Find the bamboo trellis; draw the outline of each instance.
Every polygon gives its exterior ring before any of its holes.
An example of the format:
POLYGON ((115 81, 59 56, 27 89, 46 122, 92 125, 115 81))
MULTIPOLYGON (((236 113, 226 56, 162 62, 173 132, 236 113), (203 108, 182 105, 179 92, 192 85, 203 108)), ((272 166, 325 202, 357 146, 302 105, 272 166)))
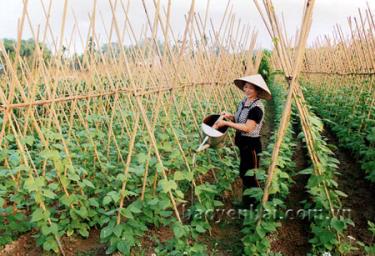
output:
MULTIPOLYGON (((170 140, 175 144, 187 170, 193 172, 193 165, 187 158, 194 152, 191 147, 186 150, 186 145, 192 144, 187 137, 190 133, 189 126, 198 132, 200 120, 206 115, 224 110, 229 112, 234 108, 230 105, 238 101, 241 93, 229 83, 236 77, 244 75, 244 62, 247 66, 246 73, 255 73, 258 69, 262 55, 260 50, 254 56, 257 34, 234 16, 229 0, 218 30, 208 15, 209 1, 203 19, 194 9, 194 0, 187 15, 181 46, 170 24, 171 1, 168 1, 167 11, 160 5, 160 1, 154 0, 151 7, 142 0, 147 22, 138 36, 127 13, 132 1, 108 0, 111 16, 110 26, 106 26, 102 13, 97 10, 97 1, 93 2, 92 10, 89 15, 89 31, 81 31, 76 16, 69 3, 65 0, 60 28, 58 34, 53 30, 50 19, 53 1, 40 1, 45 19, 44 30, 33 24, 29 12, 29 2, 25 0, 18 26, 18 36, 13 60, 0 41, 0 63, 5 67, 4 74, 0 76, 0 115, 1 119, 0 148, 5 155, 1 162, 10 174, 10 179, 15 183, 16 191, 8 191, 6 197, 22 188, 27 178, 34 181, 40 177, 48 177, 53 170, 61 187, 54 192, 64 194, 69 199, 76 193, 86 196, 90 189, 80 181, 85 178, 94 179, 100 171, 111 175, 104 167, 110 159, 116 159, 116 163, 121 166, 123 177, 121 187, 115 188, 119 193, 116 209, 117 224, 125 220, 123 209, 127 207, 126 192, 135 156, 142 147, 147 156, 142 177, 139 184, 140 198, 144 201, 147 189, 152 190, 155 197, 160 173, 163 180, 168 181, 173 173, 164 166, 167 156, 160 151, 159 133, 172 132, 170 140), (22 36, 26 26, 30 31, 37 46, 31 58, 21 57, 20 50, 22 36), (96 29, 100 25, 104 26, 107 51, 98 50, 101 43, 96 29), (72 33, 68 36, 65 32, 67 16, 70 12, 74 18, 72 33), (45 45, 51 45, 54 53, 48 61, 44 59, 45 45), (92 161, 92 171, 80 171, 81 160, 83 164, 92 161), (40 160, 39 154, 58 150, 58 154, 40 160), (81 58, 73 54, 78 42, 84 50, 81 58), (31 137, 40 142, 40 148, 34 149, 32 143, 24 143, 31 137), (160 48, 157 36, 159 28, 162 32, 164 45, 160 48), (123 45, 126 37, 135 47, 125 50, 123 45), (84 142, 76 132, 78 125, 86 135, 84 142), (19 154, 19 160, 11 160, 10 152, 19 154), (79 174, 79 178, 67 183, 67 178, 79 174), (156 158, 157 166, 151 164, 152 157, 156 158), (154 15, 153 19, 150 14, 152 8, 154 15), (147 37, 149 31, 152 38, 147 37), (186 135, 181 137, 181 131, 186 135)), ((167 192, 177 220, 182 222, 178 209, 180 201, 172 191, 167 192)), ((49 207, 42 196, 36 202, 46 213, 49 207)), ((13 204, 14 212, 26 210, 7 200, 4 204, 13 204)), ((66 209, 74 209, 79 206, 73 202, 66 209)), ((191 183, 194 188, 199 177, 195 177, 191 183)), ((56 236, 61 251, 64 255, 60 239, 56 236)), ((42 195, 41 189, 34 192, 42 195)), ((47 221, 52 224, 51 217, 47 221)))
MULTIPOLYGON (((289 85, 287 98, 277 134, 276 140, 272 155, 271 163, 268 169, 267 179, 262 200, 262 207, 268 200, 269 196, 269 192, 278 162, 278 156, 281 144, 290 118, 292 97, 296 104, 307 146, 309 155, 313 164, 313 168, 316 175, 320 175, 324 172, 320 163, 321 161, 314 147, 314 139, 312 135, 309 117, 309 111, 306 105, 304 97, 298 81, 298 78, 302 64, 303 56, 309 31, 311 26, 312 12, 315 0, 309 0, 305 2, 305 6, 303 18, 296 47, 294 51, 288 50, 294 47, 287 44, 287 36, 282 28, 278 19, 275 13, 275 9, 270 0, 264 0, 263 2, 266 13, 263 12, 258 2, 254 0, 259 12, 261 15, 274 44, 277 61, 284 72, 287 81, 289 85)), ((323 188, 330 207, 330 213, 332 217, 335 216, 335 206, 332 201, 327 184, 323 183, 323 188)), ((263 206, 257 223, 260 224, 262 220, 262 216, 263 206)))
MULTIPOLYGON (((303 77, 319 89, 323 86, 327 89, 334 91, 344 87, 350 88, 350 95, 346 95, 347 99, 354 101, 352 112, 363 104, 368 105, 368 111, 365 115, 369 120, 374 114, 372 110, 375 105, 375 88, 374 84, 375 64, 375 18, 369 6, 365 10, 358 9, 358 17, 348 17, 349 36, 345 36, 342 27, 338 25, 335 26, 331 37, 327 35, 316 39, 311 48, 307 49, 304 62, 303 77), (359 103, 361 95, 366 92, 371 92, 364 102, 359 103)), ((360 132, 368 128, 363 121, 359 130, 360 132)))

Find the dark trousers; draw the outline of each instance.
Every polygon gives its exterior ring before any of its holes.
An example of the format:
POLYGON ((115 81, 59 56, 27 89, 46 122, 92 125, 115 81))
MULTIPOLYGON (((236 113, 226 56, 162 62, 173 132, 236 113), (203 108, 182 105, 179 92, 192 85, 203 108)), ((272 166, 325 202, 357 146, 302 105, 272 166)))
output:
MULTIPOLYGON (((250 176, 244 174, 248 171, 255 168, 259 168, 259 164, 260 158, 257 154, 261 152, 261 145, 260 138, 251 138, 237 135, 236 143, 239 148, 240 152, 240 176, 243 182, 243 193, 246 189, 256 187, 261 187, 255 175, 250 176)), ((242 202, 245 207, 249 207, 251 204, 255 205, 256 201, 253 197, 247 195, 243 195, 242 202)), ((256 170, 253 171, 256 173, 256 170)))

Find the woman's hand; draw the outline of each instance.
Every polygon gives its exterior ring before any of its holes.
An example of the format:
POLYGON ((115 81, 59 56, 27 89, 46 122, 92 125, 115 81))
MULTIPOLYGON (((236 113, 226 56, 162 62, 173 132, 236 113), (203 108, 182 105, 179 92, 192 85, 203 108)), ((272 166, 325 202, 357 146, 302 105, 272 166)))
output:
POLYGON ((220 113, 220 115, 224 116, 224 118, 228 119, 233 121, 234 120, 234 116, 231 114, 223 111, 223 112, 220 113))
POLYGON ((219 120, 212 126, 214 129, 218 129, 225 126, 228 126, 228 121, 223 120, 219 120))

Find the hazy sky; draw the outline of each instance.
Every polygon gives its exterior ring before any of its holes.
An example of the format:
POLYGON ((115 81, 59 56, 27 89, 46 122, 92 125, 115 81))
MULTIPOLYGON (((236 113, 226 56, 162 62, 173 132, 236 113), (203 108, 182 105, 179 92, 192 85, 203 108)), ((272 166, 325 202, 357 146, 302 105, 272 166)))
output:
MULTIPOLYGON (((347 29, 347 16, 358 15, 358 8, 366 8, 368 0, 316 0, 314 12, 313 23, 309 39, 310 43, 319 35, 330 34, 334 25, 337 23, 343 25, 347 29)), ((252 0, 232 0, 231 4, 237 20, 241 18, 241 24, 249 24, 258 31, 258 46, 271 48, 271 41, 252 0)), ((22 15, 23 0, 0 0, 0 38, 16 38, 17 34, 17 19, 22 15)), ((78 21, 78 25, 83 37, 86 37, 89 26, 89 14, 92 10, 93 0, 68 0, 68 16, 65 28, 65 37, 64 44, 68 44, 74 25, 73 13, 75 13, 78 21)), ((301 21, 302 6, 304 1, 300 0, 273 0, 277 13, 283 13, 288 30, 292 33, 298 28, 301 21)), ((172 4, 171 23, 176 36, 182 37, 185 24, 184 20, 184 16, 189 10, 191 1, 185 0, 172 0, 172 4)), ((97 26, 96 30, 99 35, 102 42, 107 42, 105 32, 102 20, 104 20, 105 26, 109 28, 112 16, 111 9, 108 0, 97 0, 97 26)), ((33 28, 36 32, 39 24, 40 26, 40 38, 42 38, 45 20, 41 3, 41 1, 48 7, 49 0, 34 0, 29 0, 29 12, 33 28)), ((129 15, 133 27, 138 37, 147 21, 142 6, 142 0, 130 0, 130 6, 129 15)), ((61 24, 61 20, 63 12, 63 0, 52 0, 51 25, 55 37, 60 34, 61 24)), ((217 30, 228 0, 211 0, 209 8, 209 17, 211 17, 217 30)), ((207 0, 196 0, 195 10, 204 16, 207 2, 207 0)), ((23 36, 23 38, 28 38, 32 36, 28 23, 26 20, 23 36)), ((76 29, 75 35, 75 47, 78 51, 82 48, 79 40, 79 36, 76 29)), ((154 7, 152 0, 146 0, 146 4, 152 16, 154 7)), ((122 11, 118 10, 117 17, 122 25, 125 18, 122 11)), ((373 11, 375 11, 375 1, 371 0, 368 4, 373 11)), ((162 6, 166 6, 168 0, 161 0, 162 6)), ((49 36, 48 41, 52 42, 49 36)))

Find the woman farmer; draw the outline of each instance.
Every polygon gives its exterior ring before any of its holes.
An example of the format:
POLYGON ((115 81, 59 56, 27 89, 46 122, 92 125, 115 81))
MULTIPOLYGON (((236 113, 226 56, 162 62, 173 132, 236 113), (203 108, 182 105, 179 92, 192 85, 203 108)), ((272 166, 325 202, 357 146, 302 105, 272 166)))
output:
MULTIPOLYGON (((271 100, 271 94, 266 84, 261 75, 257 74, 254 75, 243 77, 234 80, 235 85, 244 92, 245 96, 239 103, 235 115, 223 112, 220 114, 230 121, 222 120, 217 122, 215 126, 219 127, 227 126, 236 129, 235 140, 235 145, 239 147, 240 155, 240 176, 243 182, 243 191, 248 188, 256 187, 260 186, 255 174, 250 176, 245 175, 248 170, 256 168, 259 168, 259 154, 262 150, 260 134, 264 118, 264 107, 260 99, 271 100)), ((253 197, 243 195, 242 202, 245 207, 248 207, 256 202, 253 197)))

